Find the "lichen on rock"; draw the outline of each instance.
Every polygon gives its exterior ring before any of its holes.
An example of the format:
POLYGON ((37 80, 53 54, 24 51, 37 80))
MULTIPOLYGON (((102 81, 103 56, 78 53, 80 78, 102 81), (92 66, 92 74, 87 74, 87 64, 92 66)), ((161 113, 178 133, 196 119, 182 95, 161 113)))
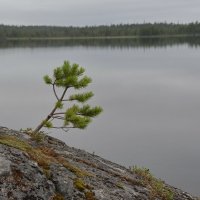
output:
MULTIPOLYGON (((156 198, 152 197, 151 185, 144 184, 144 177, 138 175, 137 173, 117 164, 104 159, 96 155, 88 153, 85 151, 67 146, 65 143, 55 138, 49 136, 45 136, 43 141, 36 142, 34 138, 23 132, 11 130, 4 127, 0 127, 0 200, 68 200, 72 199, 77 200, 135 200, 155 200, 153 199, 167 200, 164 195, 156 196, 156 198)), ((173 200, 196 200, 191 195, 173 187, 163 183, 166 188, 173 192, 173 200)))

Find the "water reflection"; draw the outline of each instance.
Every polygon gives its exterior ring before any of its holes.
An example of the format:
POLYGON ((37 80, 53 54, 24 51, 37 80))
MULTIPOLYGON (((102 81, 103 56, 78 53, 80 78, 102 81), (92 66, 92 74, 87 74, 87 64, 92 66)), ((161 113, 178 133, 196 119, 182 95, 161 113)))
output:
POLYGON ((199 47, 200 45, 200 37, 195 37, 197 36, 191 37, 193 36, 189 37, 171 37, 169 38, 165 37, 140 38, 136 38, 108 39, 110 38, 106 39, 101 38, 97 39, 74 39, 52 40, 35 40, 31 39, 23 40, 0 40, 0 48, 19 47, 55 47, 68 46, 72 47, 74 46, 95 47, 104 47, 121 48, 125 47, 134 48, 153 48, 151 47, 157 48, 161 48, 162 47, 182 45, 184 44, 189 46, 190 47, 199 47))

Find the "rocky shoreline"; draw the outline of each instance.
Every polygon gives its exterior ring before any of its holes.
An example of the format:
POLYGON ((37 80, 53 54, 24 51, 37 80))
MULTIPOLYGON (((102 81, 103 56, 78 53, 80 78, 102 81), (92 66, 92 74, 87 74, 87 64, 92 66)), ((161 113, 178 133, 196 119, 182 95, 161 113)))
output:
POLYGON ((151 177, 147 171, 138 170, 138 171, 131 170, 124 167, 82 150, 67 146, 64 142, 49 136, 40 136, 34 137, 28 132, 11 130, 4 127, 0 127, 0 200, 88 200, 160 200, 196 200, 198 199, 189 194, 155 179, 151 177))

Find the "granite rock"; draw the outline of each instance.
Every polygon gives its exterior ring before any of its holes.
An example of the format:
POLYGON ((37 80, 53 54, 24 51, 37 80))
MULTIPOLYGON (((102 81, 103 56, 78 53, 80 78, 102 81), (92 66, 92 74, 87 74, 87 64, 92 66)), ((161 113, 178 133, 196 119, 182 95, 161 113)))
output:
MULTIPOLYGON (((164 200, 164 198, 158 196, 152 197, 150 187, 144 185, 141 177, 140 177, 132 171, 124 167, 93 154, 87 153, 86 151, 67 146, 65 143, 55 138, 49 136, 45 136, 43 141, 37 142, 29 134, 22 132, 8 129, 4 127, 0 127, 0 200, 79 200, 83 199, 90 200, 146 200, 150 199, 164 200)), ((166 184, 165 186, 173 192, 173 200, 195 200, 196 198, 189 194, 166 184)))

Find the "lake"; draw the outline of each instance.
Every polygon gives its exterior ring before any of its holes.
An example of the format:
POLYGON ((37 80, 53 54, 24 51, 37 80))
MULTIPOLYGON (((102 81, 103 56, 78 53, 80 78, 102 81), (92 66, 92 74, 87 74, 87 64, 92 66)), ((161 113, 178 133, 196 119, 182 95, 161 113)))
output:
POLYGON ((0 125, 15 129, 34 127, 48 114, 54 104, 55 100, 52 89, 43 83, 42 77, 46 74, 51 74, 53 68, 62 65, 64 60, 68 60, 73 63, 75 62, 86 68, 86 74, 92 77, 93 81, 87 90, 91 90, 96 94, 89 103, 93 105, 101 105, 105 111, 98 117, 93 122, 86 130, 71 130, 67 133, 61 131, 47 130, 48 133, 64 141, 69 145, 86 150, 123 165, 127 167, 135 165, 148 168, 157 177, 163 179, 168 183, 196 195, 200 195, 200 161, 199 157, 200 147, 199 143, 200 138, 200 45, 192 37, 188 40, 180 39, 162 40, 154 38, 150 40, 120 40, 74 41, 40 42, 42 41, 0 43, 0 90, 1 94, 0 107, 0 125))

